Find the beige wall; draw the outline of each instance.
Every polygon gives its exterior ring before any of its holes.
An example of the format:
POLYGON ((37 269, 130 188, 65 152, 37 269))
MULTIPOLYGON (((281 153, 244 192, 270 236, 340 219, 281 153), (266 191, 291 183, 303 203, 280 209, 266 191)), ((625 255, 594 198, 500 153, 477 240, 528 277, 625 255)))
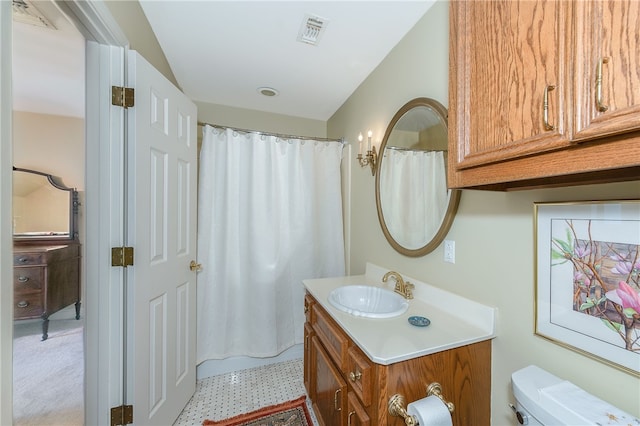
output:
POLYGON ((322 121, 252 110, 220 105, 201 102, 195 102, 198 108, 198 120, 207 123, 250 130, 282 134, 316 137, 326 137, 326 122, 322 121))
MULTIPOLYGON (((625 198, 640 198, 640 182, 635 182, 507 193, 471 191, 463 191, 458 213, 447 238, 456 242, 456 264, 444 263, 442 246, 422 258, 409 258, 396 253, 385 240, 377 219, 373 178, 368 169, 360 169, 353 154, 344 169, 353 168, 349 187, 351 202, 347 225, 350 229, 350 266, 352 274, 363 273, 367 261, 399 271, 445 289, 498 308, 497 338, 493 342, 492 383, 492 425, 517 424, 508 404, 513 401, 510 388, 510 375, 514 371, 532 363, 576 384, 636 416, 640 416, 640 380, 621 371, 535 336, 533 302, 534 287, 533 222, 533 202, 545 201, 594 200, 625 198)), ((439 1, 328 122, 328 137, 345 137, 354 143, 359 132, 371 127, 379 139, 396 110, 410 99, 423 96, 434 98, 448 106, 448 4, 439 1)))
POLYGON ((83 118, 67 117, 27 112, 13 111, 13 163, 17 167, 32 169, 48 173, 61 178, 66 186, 75 187, 80 191, 84 190, 85 163, 84 122, 83 118))

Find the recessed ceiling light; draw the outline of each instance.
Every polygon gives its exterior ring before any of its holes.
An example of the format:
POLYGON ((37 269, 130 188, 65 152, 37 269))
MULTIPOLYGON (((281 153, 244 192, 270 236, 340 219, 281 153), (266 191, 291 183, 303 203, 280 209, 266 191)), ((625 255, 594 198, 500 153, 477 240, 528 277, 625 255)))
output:
POLYGON ((260 87, 257 89, 260 94, 261 94, 268 97, 273 97, 278 95, 279 93, 277 90, 269 87, 260 87))

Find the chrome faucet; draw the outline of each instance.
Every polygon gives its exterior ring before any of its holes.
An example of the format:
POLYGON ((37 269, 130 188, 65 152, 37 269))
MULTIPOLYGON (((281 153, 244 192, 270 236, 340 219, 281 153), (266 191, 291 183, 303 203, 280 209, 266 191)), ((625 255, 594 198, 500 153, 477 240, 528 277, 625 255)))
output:
POLYGON ((389 271, 383 276, 382 281, 385 284, 390 277, 395 279, 394 291, 402 296, 407 299, 413 299, 413 295, 412 291, 415 286, 409 282, 405 282, 400 274, 394 271, 389 271))

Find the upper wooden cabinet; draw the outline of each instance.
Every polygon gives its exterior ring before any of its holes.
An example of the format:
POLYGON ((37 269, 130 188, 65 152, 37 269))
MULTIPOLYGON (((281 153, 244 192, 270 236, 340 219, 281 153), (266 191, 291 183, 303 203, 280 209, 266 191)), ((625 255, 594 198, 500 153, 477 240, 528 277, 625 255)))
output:
POLYGON ((640 44, 637 36, 640 32, 636 17, 640 12, 640 4, 635 1, 499 1, 455 1, 450 3, 449 186, 457 188, 472 187, 491 189, 503 189, 640 179, 640 44))

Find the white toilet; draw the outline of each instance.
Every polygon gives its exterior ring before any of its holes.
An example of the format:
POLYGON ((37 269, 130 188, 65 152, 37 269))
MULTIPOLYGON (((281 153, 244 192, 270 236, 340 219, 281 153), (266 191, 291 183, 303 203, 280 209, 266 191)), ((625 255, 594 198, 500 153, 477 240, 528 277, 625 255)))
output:
POLYGON ((520 424, 549 426, 562 425, 572 426, 603 425, 640 425, 639 419, 588 393, 570 382, 563 380, 536 366, 532 365, 512 373, 512 388, 516 402, 515 413, 520 424))

